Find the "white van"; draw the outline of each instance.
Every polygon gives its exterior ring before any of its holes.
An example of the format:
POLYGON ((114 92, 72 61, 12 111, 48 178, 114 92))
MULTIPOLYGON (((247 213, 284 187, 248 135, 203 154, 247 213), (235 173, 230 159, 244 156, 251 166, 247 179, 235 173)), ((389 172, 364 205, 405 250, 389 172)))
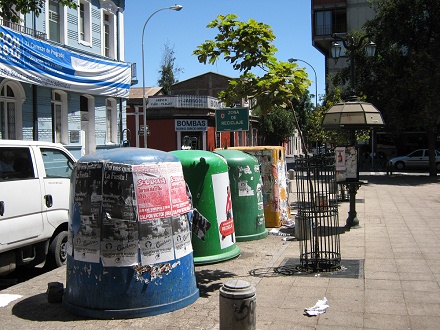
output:
POLYGON ((70 183, 70 178, 75 160, 71 153, 61 145, 47 142, 29 141, 0 140, 0 276, 11 272, 19 266, 35 266, 45 263, 51 267, 62 266, 66 261, 66 252, 70 183))

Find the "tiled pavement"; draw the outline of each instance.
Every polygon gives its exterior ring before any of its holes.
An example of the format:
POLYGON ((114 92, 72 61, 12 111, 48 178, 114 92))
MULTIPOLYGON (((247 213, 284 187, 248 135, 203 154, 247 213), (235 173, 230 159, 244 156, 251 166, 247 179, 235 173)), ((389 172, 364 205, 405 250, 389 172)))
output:
MULTIPOLYGON (((59 304, 48 304, 45 292, 49 282, 65 282, 65 267, 42 275, 4 290, 0 294, 16 294, 22 297, 0 308, 1 329, 118 329, 137 328, 160 329, 219 329, 219 289, 223 283, 233 278, 245 279, 256 287, 257 315, 257 329, 440 329, 440 198, 439 179, 415 174, 386 176, 382 173, 361 173, 361 178, 369 181, 358 190, 356 206, 361 227, 344 232, 340 235, 342 266, 352 261, 359 261, 359 275, 349 277, 325 274, 299 275, 283 275, 273 272, 273 268, 282 265, 288 260, 299 258, 299 242, 282 236, 271 235, 261 240, 237 243, 242 251, 240 257, 221 263, 196 267, 197 280, 201 296, 192 304, 176 311, 149 317, 120 320, 102 320, 86 319, 70 314, 59 304), (327 297, 330 307, 325 314, 314 317, 303 316, 304 308, 313 306, 322 297, 327 297)), ((339 208, 340 227, 344 227, 349 206, 347 202, 342 202, 339 208)))

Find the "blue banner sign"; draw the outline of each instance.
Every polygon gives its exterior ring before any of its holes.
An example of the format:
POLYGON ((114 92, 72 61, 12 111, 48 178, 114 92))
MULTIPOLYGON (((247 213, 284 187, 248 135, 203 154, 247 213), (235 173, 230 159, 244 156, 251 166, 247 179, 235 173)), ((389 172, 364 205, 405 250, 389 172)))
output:
POLYGON ((76 92, 124 98, 128 98, 131 78, 131 65, 127 63, 96 58, 67 50, 47 42, 23 35, 0 25, 0 76, 42 86, 76 92))

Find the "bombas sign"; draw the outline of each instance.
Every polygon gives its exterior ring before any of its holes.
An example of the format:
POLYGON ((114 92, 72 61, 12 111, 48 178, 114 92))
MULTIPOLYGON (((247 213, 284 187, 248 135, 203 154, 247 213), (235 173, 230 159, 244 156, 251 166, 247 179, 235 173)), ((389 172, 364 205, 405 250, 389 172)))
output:
POLYGON ((207 120, 197 119, 176 119, 175 122, 175 130, 178 131, 206 131, 208 126, 207 120))

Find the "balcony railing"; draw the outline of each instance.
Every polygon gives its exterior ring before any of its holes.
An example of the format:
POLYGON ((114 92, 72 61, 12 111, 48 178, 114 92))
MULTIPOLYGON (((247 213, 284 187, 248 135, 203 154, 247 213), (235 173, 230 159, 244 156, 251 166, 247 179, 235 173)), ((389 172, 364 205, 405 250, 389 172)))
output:
POLYGON ((315 28, 314 35, 317 36, 330 36, 334 33, 345 33, 347 32, 347 28, 345 23, 340 23, 342 24, 334 24, 320 25, 316 25, 315 28))
POLYGON ((37 30, 32 29, 28 27, 26 27, 18 23, 15 23, 10 21, 4 20, 0 18, 0 25, 11 29, 17 32, 29 35, 36 38, 46 40, 47 38, 47 34, 37 30))

